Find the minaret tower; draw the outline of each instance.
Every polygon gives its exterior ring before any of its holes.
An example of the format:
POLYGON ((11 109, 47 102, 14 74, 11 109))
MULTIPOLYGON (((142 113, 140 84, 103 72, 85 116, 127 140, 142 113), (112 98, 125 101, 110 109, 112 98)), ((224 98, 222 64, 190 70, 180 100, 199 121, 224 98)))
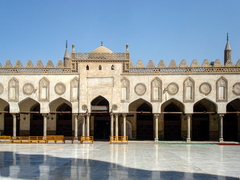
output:
POLYGON ((69 60, 70 60, 67 48, 67 40, 66 42, 66 49, 64 57, 64 65, 65 67, 69 66, 69 60))
POLYGON ((228 36, 228 32, 227 35, 227 41, 226 46, 224 52, 224 66, 228 60, 231 60, 231 50, 228 40, 229 40, 228 36))

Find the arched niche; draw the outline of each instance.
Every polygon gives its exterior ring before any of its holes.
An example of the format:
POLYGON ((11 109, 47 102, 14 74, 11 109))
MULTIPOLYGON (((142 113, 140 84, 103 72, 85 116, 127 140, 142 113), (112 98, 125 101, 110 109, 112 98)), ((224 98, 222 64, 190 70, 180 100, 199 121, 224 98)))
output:
POLYGON ((79 94, 78 96, 79 92, 79 83, 77 77, 75 77, 75 78, 71 80, 70 85, 71 90, 70 93, 70 98, 71 102, 77 102, 78 100, 79 94))
POLYGON ((183 82, 183 102, 187 103, 188 102, 194 102, 195 96, 195 83, 193 79, 189 77, 183 82))
POLYGON ((125 76, 121 81, 121 96, 122 94, 121 98, 121 102, 129 102, 130 98, 130 82, 125 76))
POLYGON ((15 78, 13 78, 9 81, 8 86, 8 101, 13 102, 17 102, 19 99, 19 81, 15 78))
POLYGON ((216 101, 219 102, 227 102, 228 98, 228 82, 226 78, 222 77, 218 79, 216 83, 216 101))
POLYGON ((158 78, 157 77, 155 78, 151 81, 151 101, 154 102, 161 102, 162 100, 162 81, 158 78))
POLYGON ((50 81, 46 78, 45 77, 43 78, 39 81, 39 101, 49 101, 50 91, 50 81))

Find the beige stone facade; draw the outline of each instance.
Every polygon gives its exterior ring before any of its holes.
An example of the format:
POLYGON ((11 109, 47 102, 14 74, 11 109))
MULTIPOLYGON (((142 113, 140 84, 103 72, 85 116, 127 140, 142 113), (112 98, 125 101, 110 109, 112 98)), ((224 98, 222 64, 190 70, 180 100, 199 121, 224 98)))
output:
POLYGON ((95 139, 109 139, 109 136, 118 135, 127 135, 129 139, 148 140, 217 140, 221 141, 226 140, 232 141, 240 140, 240 118, 238 114, 240 110, 240 59, 236 65, 231 62, 231 49, 227 41, 224 64, 217 60, 211 64, 205 59, 201 66, 195 59, 189 67, 184 59, 178 67, 173 59, 167 67, 162 59, 156 68, 151 59, 146 68, 140 60, 135 67, 131 62, 127 44, 125 53, 114 53, 108 48, 101 46, 89 53, 76 53, 73 44, 70 58, 66 48, 63 64, 60 60, 55 68, 50 60, 45 67, 39 60, 34 67, 31 61, 28 61, 25 67, 18 60, 14 68, 8 60, 4 66, 0 66, 0 130, 1 134, 16 136, 21 135, 34 135, 61 134, 68 136, 93 135, 95 139))

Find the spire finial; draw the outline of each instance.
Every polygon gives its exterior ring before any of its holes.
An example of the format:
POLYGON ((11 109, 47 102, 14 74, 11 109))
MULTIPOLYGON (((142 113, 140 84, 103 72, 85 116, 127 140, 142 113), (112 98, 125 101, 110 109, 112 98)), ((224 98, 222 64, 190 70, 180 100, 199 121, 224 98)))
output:
POLYGON ((67 48, 67 39, 66 41, 66 50, 67 48))
POLYGON ((101 41, 101 46, 103 46, 103 41, 101 41))
POLYGON ((227 42, 229 39, 229 33, 227 33, 227 42))

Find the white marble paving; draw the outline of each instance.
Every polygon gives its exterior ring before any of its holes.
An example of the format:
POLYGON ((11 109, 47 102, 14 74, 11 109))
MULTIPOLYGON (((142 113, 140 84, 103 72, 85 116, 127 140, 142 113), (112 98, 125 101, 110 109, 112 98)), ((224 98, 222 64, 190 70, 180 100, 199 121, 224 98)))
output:
POLYGON ((96 144, 0 144, 0 180, 5 179, 41 179, 39 180, 52 179, 117 179, 222 179, 240 179, 240 146, 199 145, 176 145, 142 144, 117 145, 113 144, 100 143, 96 144))

